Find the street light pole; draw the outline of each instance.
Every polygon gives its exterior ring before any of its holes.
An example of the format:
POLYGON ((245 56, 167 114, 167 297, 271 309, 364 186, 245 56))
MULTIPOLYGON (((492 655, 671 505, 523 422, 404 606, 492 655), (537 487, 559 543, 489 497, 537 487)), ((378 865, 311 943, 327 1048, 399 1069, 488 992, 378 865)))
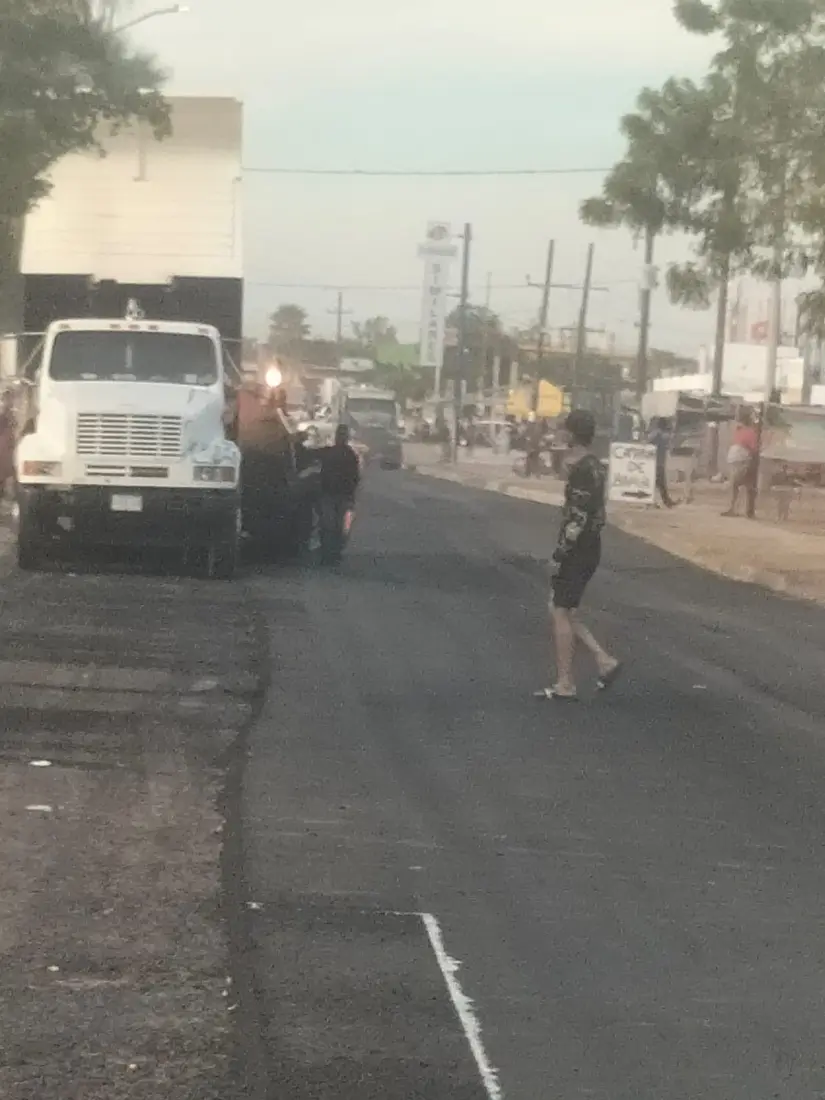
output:
POLYGON ((463 237, 462 276, 459 312, 458 357, 457 376, 454 383, 454 429, 452 453, 453 464, 457 464, 459 451, 459 429, 465 372, 467 329, 467 311, 469 296, 469 270, 472 235, 472 227, 470 223, 465 223, 463 237))
POLYGON ((119 34, 124 32, 153 18, 169 15, 178 14, 183 14, 189 10, 187 6, 182 4, 175 4, 166 7, 154 9, 144 13, 125 23, 113 28, 111 33, 119 34))

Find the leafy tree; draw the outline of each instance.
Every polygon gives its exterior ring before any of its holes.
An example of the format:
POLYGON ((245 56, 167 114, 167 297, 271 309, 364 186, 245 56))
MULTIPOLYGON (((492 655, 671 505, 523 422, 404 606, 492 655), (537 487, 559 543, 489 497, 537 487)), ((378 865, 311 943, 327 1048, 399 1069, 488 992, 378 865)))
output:
POLYGON ((433 380, 433 373, 431 369, 418 366, 404 366, 392 364, 377 364, 370 376, 371 383, 379 387, 393 391, 400 403, 424 401, 432 390, 433 380))
POLYGON ((112 26, 107 16, 88 0, 5 0, 0 9, 0 328, 16 323, 9 305, 18 271, 22 218, 49 189, 48 173, 56 161, 72 151, 97 148, 104 128, 116 129, 135 119, 149 123, 160 138, 169 131, 168 109, 160 91, 166 77, 150 55, 133 51, 112 26))
MULTIPOLYGON (((477 380, 482 386, 490 385, 492 378, 492 365, 495 357, 499 356, 504 360, 509 360, 518 354, 517 343, 505 332, 501 320, 497 314, 486 306, 467 305, 465 323, 465 365, 466 379, 471 388, 477 380)), ((448 347, 445 354, 445 369, 447 376, 456 374, 458 367, 458 348, 448 347)), ((447 327, 460 331, 460 307, 456 307, 447 318, 447 327)))
MULTIPOLYGON (((626 155, 614 167, 605 180, 601 195, 585 200, 580 207, 580 216, 586 224, 602 227, 624 227, 644 242, 644 262, 647 270, 652 271, 656 239, 666 230, 682 225, 697 193, 698 179, 685 158, 685 152, 699 140, 707 123, 707 109, 701 91, 692 81, 670 79, 660 91, 646 88, 639 94, 635 112, 623 116, 620 127, 627 143, 626 155)), ((642 292, 642 311, 636 377, 637 390, 641 395, 646 389, 648 366, 648 343, 651 298, 650 288, 642 292)))
POLYGON ((377 316, 367 319, 363 322, 355 322, 352 326, 354 336, 357 343, 367 350, 372 351, 383 344, 397 343, 397 330, 385 316, 377 316))
POLYGON ((811 181, 822 168, 822 135, 825 116, 825 29, 822 0, 677 0, 676 16, 689 32, 721 37, 723 45, 713 60, 705 87, 712 113, 705 139, 691 154, 701 174, 703 197, 684 224, 697 240, 697 261, 668 273, 672 299, 690 306, 706 306, 714 289, 718 289, 714 390, 721 386, 729 280, 736 270, 750 271, 763 277, 778 278, 803 270, 810 262, 804 235, 804 211, 810 202, 811 181))
MULTIPOLYGON (((503 335, 502 325, 499 316, 487 307, 467 304, 465 318, 465 329, 466 347, 469 353, 480 350, 486 343, 496 345, 503 335)), ((455 307, 447 319, 447 326, 459 330, 461 318, 460 307, 455 307)))
POLYGON ((285 353, 294 351, 309 338, 311 329, 307 319, 307 311, 296 304, 286 303, 279 306, 270 317, 268 345, 273 351, 285 353))

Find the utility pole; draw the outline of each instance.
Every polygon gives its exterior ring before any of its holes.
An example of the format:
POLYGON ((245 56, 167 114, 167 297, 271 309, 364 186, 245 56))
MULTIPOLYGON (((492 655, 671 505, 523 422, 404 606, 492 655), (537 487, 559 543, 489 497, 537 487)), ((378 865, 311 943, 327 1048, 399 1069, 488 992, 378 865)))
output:
POLYGON ((773 251, 774 269, 771 285, 771 295, 768 325, 768 341, 766 351, 766 365, 763 398, 757 432, 757 444, 756 467, 754 474, 756 490, 749 503, 747 514, 749 519, 754 517, 757 495, 762 489, 765 478, 762 456, 763 435, 766 427, 770 409, 775 397, 779 345, 781 337, 782 311, 782 278, 781 267, 784 256, 784 241, 781 237, 776 240, 773 251))
POLYGON ((655 272, 653 266, 655 236, 649 227, 645 232, 644 270, 640 300, 640 327, 637 358, 636 377, 636 394, 640 403, 647 389, 648 373, 648 348, 652 297, 655 281, 655 272))
POLYGON ((537 342, 536 367, 536 375, 532 398, 532 407, 534 412, 538 413, 540 394, 541 370, 549 309, 549 303, 554 263, 555 241, 550 239, 547 254, 544 284, 534 284, 528 279, 528 285, 534 287, 540 287, 542 291, 542 297, 539 315, 537 342))
POLYGON ((467 320, 467 309, 469 297, 469 271, 472 236, 472 227, 470 223, 465 223, 463 236, 462 275, 459 311, 458 360, 457 376, 454 383, 454 408, 453 463, 457 465, 459 450, 459 425, 461 417, 461 407, 463 392, 463 383, 465 379, 467 320))
POLYGON ((492 273, 488 272, 486 278, 485 303, 485 310, 487 315, 482 330, 481 356, 480 373, 480 384, 479 388, 483 393, 486 376, 487 357, 489 349, 489 326, 487 322, 489 318, 489 314, 491 303, 492 277, 492 273))
MULTIPOLYGON (((768 329, 768 340, 766 360, 765 391, 765 401, 770 402, 772 393, 776 386, 778 358, 778 350, 781 339, 782 309, 782 277, 777 273, 772 280, 771 289, 771 302, 768 329)), ((781 261, 781 246, 777 246, 775 257, 781 261)))
POLYGON ((820 358, 820 351, 818 345, 811 335, 807 335, 799 340, 804 339, 804 345, 801 350, 803 354, 803 381, 801 395, 801 404, 810 406, 815 372, 819 366, 820 358))
POLYGON ((575 356, 570 388, 571 392, 571 402, 575 401, 575 390, 583 368, 586 349, 587 323, 587 317, 591 287, 594 256, 594 244, 590 243, 588 249, 585 274, 577 333, 575 356))
POLYGON ((353 310, 344 309, 343 302, 343 292, 338 290, 336 309, 326 311, 330 314, 336 316, 336 343, 340 352, 340 348, 343 338, 343 320, 344 316, 351 315, 353 310))

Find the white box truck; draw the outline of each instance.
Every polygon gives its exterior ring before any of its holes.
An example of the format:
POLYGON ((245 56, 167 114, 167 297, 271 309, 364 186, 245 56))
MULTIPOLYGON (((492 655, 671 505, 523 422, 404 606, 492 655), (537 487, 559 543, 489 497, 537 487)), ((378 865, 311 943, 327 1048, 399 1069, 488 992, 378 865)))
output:
POLYGON ((56 164, 52 193, 27 218, 22 259, 26 337, 22 341, 32 402, 15 460, 19 510, 18 559, 22 568, 33 569, 60 543, 171 547, 203 560, 210 576, 229 577, 234 571, 240 534, 240 450, 231 437, 232 349, 241 350, 242 280, 240 196, 242 104, 228 99, 181 98, 171 100, 173 137, 159 143, 140 126, 105 138, 106 157, 77 153, 56 164))

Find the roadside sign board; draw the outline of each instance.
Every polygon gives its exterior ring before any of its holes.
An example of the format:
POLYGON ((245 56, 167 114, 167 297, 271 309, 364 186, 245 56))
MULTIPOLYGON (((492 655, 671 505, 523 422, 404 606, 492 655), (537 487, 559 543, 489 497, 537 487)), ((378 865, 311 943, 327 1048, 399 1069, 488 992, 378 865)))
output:
POLYGON ((648 505, 655 503, 656 448, 652 445, 637 443, 611 443, 610 450, 608 485, 608 500, 612 502, 634 503, 648 505))

